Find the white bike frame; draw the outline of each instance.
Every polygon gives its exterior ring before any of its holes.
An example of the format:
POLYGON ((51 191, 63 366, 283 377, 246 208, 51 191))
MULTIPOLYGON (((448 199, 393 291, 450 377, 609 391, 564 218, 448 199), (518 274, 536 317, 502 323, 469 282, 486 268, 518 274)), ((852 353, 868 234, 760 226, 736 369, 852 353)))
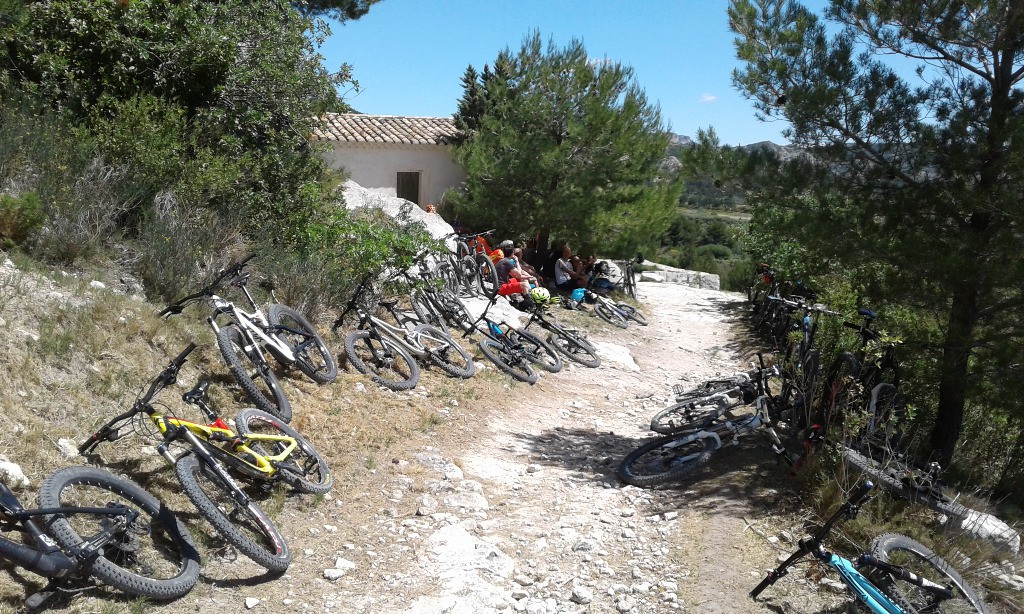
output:
MULTIPOLYGON (((259 308, 254 305, 255 312, 249 313, 239 308, 232 303, 216 295, 211 295, 209 300, 216 310, 214 314, 206 319, 216 334, 221 330, 215 320, 216 315, 223 313, 232 318, 248 342, 257 345, 269 346, 271 353, 278 359, 288 363, 294 363, 297 359, 289 345, 276 337, 265 333, 263 328, 270 325, 259 308)), ((246 351, 252 349, 247 346, 246 351)))

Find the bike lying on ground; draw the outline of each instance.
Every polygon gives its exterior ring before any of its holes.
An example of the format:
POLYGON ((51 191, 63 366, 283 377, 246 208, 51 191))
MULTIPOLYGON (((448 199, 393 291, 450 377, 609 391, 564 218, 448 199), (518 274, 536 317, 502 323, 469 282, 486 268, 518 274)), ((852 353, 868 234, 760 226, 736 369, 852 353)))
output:
POLYGON ((530 312, 530 318, 522 328, 527 329, 535 323, 549 332, 547 342, 558 351, 571 360, 585 366, 594 368, 600 366, 601 362, 596 349, 591 343, 587 341, 583 332, 561 326, 547 311, 549 303, 543 304, 536 302, 530 312))
POLYGON ((632 320, 643 326, 647 326, 647 321, 644 315, 636 308, 624 302, 616 303, 608 298, 586 289, 585 296, 588 301, 593 303, 594 312, 606 322, 620 328, 628 328, 628 320, 632 320))
POLYGON ((323 338, 302 314, 282 304, 275 303, 269 307, 268 316, 264 316, 246 286, 250 274, 241 272, 254 255, 250 255, 241 261, 226 268, 207 287, 168 306, 157 314, 165 317, 181 313, 186 306, 195 301, 207 301, 215 310, 207 320, 217 337, 218 346, 231 372, 248 397, 261 409, 290 422, 292 413, 290 404, 266 356, 267 352, 283 366, 294 366, 320 384, 332 382, 337 377, 337 365, 323 338), (222 283, 232 277, 230 285, 240 289, 251 304, 252 312, 243 310, 215 293, 222 283), (218 324, 217 319, 222 316, 228 318, 226 323, 218 324))
POLYGON ((984 614, 987 610, 975 591, 951 565, 922 544, 906 536, 898 534, 886 534, 874 539, 869 553, 863 554, 854 562, 824 548, 824 542, 840 519, 854 519, 873 486, 869 480, 863 484, 825 523, 817 533, 799 541, 799 549, 773 570, 749 594, 755 601, 761 593, 789 572, 789 568, 806 556, 810 555, 834 569, 856 598, 872 612, 880 614, 895 614, 923 612, 975 612, 984 614))
POLYGON ((23 538, 12 540, 0 534, 0 558, 51 580, 44 588, 26 599, 25 607, 33 612, 56 594, 81 592, 76 582, 91 575, 126 593, 151 599, 170 600, 186 595, 197 582, 200 570, 200 558, 188 530, 163 503, 134 482, 99 469, 87 467, 69 467, 55 472, 43 481, 39 494, 39 509, 25 509, 10 488, 0 481, 0 530, 22 534, 23 538))
POLYGON ((344 336, 344 347, 347 358, 359 372, 372 377, 373 381, 392 390, 405 390, 413 388, 418 383, 420 372, 414 357, 428 361, 454 377, 469 378, 474 374, 473 358, 446 332, 429 324, 423 323, 414 324, 409 318, 404 318, 397 310, 397 300, 378 301, 378 306, 383 307, 392 315, 395 324, 377 317, 362 308, 358 302, 369 281, 364 280, 333 327, 336 333, 340 328, 347 314, 355 310, 359 317, 358 328, 344 336))
POLYGON ((325 460, 308 441, 274 415, 255 409, 244 409, 236 416, 234 430, 204 402, 207 382, 203 381, 181 397, 185 402, 197 406, 211 423, 203 424, 165 414, 151 403, 159 392, 176 381, 178 373, 195 346, 191 344, 151 382, 148 392, 137 399, 130 410, 113 418, 102 426, 78 448, 82 454, 90 454, 102 441, 115 441, 141 428, 135 424, 138 418, 155 426, 162 442, 156 449, 174 468, 185 493, 201 513, 225 539, 253 561, 271 571, 284 571, 291 561, 291 552, 273 521, 242 488, 228 470, 251 480, 268 481, 281 480, 303 493, 323 494, 330 490, 334 481, 325 460), (183 442, 186 451, 176 457, 168 448, 173 442, 183 442))
POLYGON ((496 304, 496 295, 490 301, 478 318, 469 325, 462 337, 466 337, 475 332, 480 332, 485 338, 479 341, 478 345, 483 354, 500 369, 518 380, 531 384, 537 383, 538 375, 532 366, 535 365, 549 372, 557 372, 562 368, 562 362, 557 351, 540 338, 525 330, 514 327, 505 322, 498 322, 487 316, 489 309, 496 304))

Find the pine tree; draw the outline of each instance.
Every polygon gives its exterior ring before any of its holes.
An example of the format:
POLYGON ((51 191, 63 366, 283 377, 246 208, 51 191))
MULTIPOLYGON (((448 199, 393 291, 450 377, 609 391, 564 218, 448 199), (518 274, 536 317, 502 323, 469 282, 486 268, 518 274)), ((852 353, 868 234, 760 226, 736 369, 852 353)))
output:
POLYGON ((577 40, 562 48, 542 44, 539 32, 527 37, 518 53, 505 49, 478 76, 471 66, 462 78, 465 91, 455 119, 463 134, 454 154, 468 172, 464 192, 453 197, 450 204, 462 221, 484 228, 497 227, 505 236, 540 237, 542 250, 550 237, 571 243, 575 249, 600 250, 603 255, 626 254, 660 236, 670 223, 682 187, 677 177, 658 174, 669 140, 658 109, 635 83, 632 68, 608 60, 594 61, 577 40))

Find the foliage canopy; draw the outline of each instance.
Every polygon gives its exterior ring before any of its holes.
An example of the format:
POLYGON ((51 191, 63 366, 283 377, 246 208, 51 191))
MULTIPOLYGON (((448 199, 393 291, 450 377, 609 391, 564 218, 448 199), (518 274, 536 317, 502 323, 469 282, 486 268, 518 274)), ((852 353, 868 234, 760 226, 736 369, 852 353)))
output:
MULTIPOLYGON (((1008 370, 1002 376, 1020 378, 1022 324, 1019 315, 1024 299, 1020 281, 1024 268, 1019 192, 1024 178, 1022 135, 1024 112, 1024 9, 1014 0, 951 2, 943 1, 832 0, 825 14, 832 26, 797 2, 782 0, 732 0, 728 12, 742 66, 734 74, 735 85, 754 101, 762 118, 789 120, 788 139, 812 153, 814 161, 793 159, 759 197, 762 205, 756 223, 786 242, 798 243, 805 251, 804 268, 858 271, 867 301, 909 304, 933 312, 938 323, 932 344, 920 348, 934 359, 937 389, 931 445, 945 462, 952 458, 963 424, 965 405, 982 393, 979 374, 1001 364, 1008 370)), ((1024 418, 1018 401, 1017 425, 1024 418)))
POLYGON ((454 147, 455 156, 468 172, 464 193, 451 195, 447 204, 461 221, 484 228, 496 227, 508 235, 559 239, 584 249, 598 249, 611 256, 628 254, 656 240, 669 225, 682 187, 677 174, 660 172, 669 138, 657 106, 650 103, 635 81, 632 69, 616 62, 591 58, 578 40, 560 49, 551 41, 545 46, 538 31, 527 37, 517 54, 507 48, 480 74, 470 65, 463 77, 464 93, 454 118, 461 134, 454 147))

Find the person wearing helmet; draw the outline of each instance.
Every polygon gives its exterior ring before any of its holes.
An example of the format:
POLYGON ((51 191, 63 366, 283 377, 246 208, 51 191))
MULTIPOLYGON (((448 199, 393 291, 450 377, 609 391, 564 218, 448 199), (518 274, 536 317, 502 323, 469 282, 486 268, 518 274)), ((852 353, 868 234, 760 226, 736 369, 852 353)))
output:
POLYGON ((510 257, 512 255, 513 247, 513 241, 505 239, 507 240, 502 241, 495 250, 489 253, 489 256, 493 263, 497 266, 500 261, 504 258, 510 257))

